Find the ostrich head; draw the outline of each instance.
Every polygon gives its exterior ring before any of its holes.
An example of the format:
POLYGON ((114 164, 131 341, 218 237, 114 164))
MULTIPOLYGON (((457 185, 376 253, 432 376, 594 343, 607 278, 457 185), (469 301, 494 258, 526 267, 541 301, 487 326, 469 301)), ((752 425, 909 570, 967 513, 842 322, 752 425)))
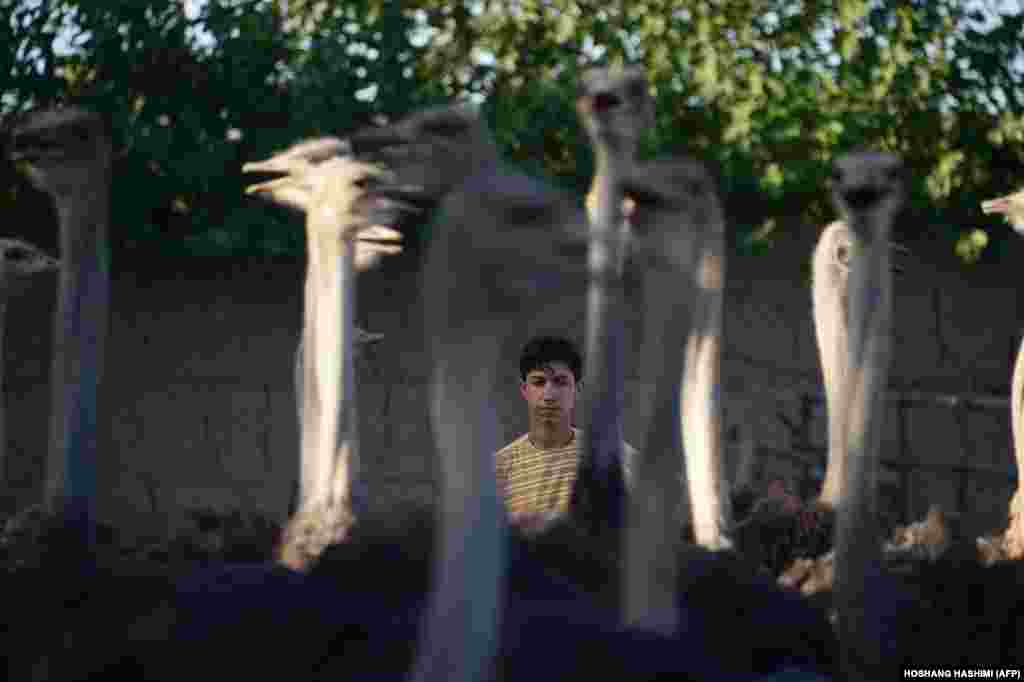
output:
POLYGON ((613 150, 620 150, 629 157, 633 156, 643 132, 654 126, 654 105, 648 91, 648 85, 642 68, 637 66, 620 69, 596 68, 584 73, 581 79, 580 90, 576 105, 578 113, 591 140, 596 144, 602 144, 613 150))
POLYGON ((660 269, 669 268, 675 271, 691 272, 695 266, 697 238, 702 235, 721 230, 723 218, 713 180, 702 164, 689 159, 674 158, 647 162, 631 171, 623 182, 624 212, 633 227, 634 239, 630 253, 632 261, 644 269, 660 269))
POLYGON ((324 137, 298 143, 265 161, 244 163, 242 169, 242 173, 266 173, 281 174, 285 176, 264 182, 256 183, 246 188, 246 193, 257 195, 294 210, 305 212, 311 204, 315 174, 314 171, 318 165, 333 158, 346 156, 351 152, 346 142, 336 138, 324 137))
POLYGON ((861 237, 869 242, 876 238, 885 239, 891 226, 891 218, 900 208, 903 200, 904 168, 899 157, 889 153, 870 151, 847 153, 834 163, 832 195, 837 208, 848 217, 848 226, 861 237), (877 225, 885 234, 876 234, 871 230, 877 225))
POLYGON ((243 164, 243 173, 284 173, 282 177, 249 185, 246 192, 299 211, 328 210, 333 214, 330 224, 339 226, 338 238, 351 239, 355 242, 355 266, 358 271, 374 266, 381 256, 398 253, 402 250, 402 234, 393 227, 406 215, 420 210, 416 203, 422 195, 418 188, 414 190, 394 184, 394 174, 378 166, 350 157, 348 144, 335 138, 320 138, 300 143, 265 161, 243 164))
POLYGON ((422 187, 421 196, 426 200, 437 201, 469 177, 498 162, 498 151, 492 136, 473 107, 461 104, 426 109, 412 114, 394 124, 360 131, 350 138, 350 144, 357 155, 383 164, 397 173, 399 181, 408 185, 422 187))
POLYGON ((108 126, 99 114, 74 107, 41 110, 27 114, 12 128, 10 142, 10 157, 17 163, 23 164, 28 177, 37 188, 50 194, 58 199, 79 193, 83 187, 91 187, 90 179, 105 180, 111 169, 113 154, 109 143, 110 137, 108 126), (104 172, 97 176, 98 169, 104 172))
POLYGON ((987 214, 994 213, 1002 213, 1018 233, 1024 235, 1024 189, 1015 193, 1001 197, 985 201, 981 205, 983 213, 987 214))

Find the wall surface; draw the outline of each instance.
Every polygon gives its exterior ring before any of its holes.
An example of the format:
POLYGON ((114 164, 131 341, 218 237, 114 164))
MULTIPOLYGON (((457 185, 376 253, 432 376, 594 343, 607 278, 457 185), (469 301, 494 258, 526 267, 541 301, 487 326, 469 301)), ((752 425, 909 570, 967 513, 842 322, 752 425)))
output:
MULTIPOLYGON (((260 510, 278 519, 285 515, 297 473, 297 431, 292 366, 301 313, 302 264, 297 262, 208 260, 176 272, 173 263, 124 265, 114 280, 110 341, 102 399, 101 515, 124 527, 158 531, 174 530, 188 507, 207 506, 260 510)), ((1000 528, 1015 480, 1007 409, 955 410, 925 401, 899 403, 901 395, 970 393, 1005 396, 1024 314, 1006 272, 981 271, 967 275, 912 261, 896 285, 896 325, 883 457, 911 473, 888 467, 883 473, 883 498, 894 516, 921 517, 931 501, 968 512, 978 530, 1000 528), (965 480, 949 467, 977 469, 965 480)), ((825 443, 824 407, 805 398, 822 392, 806 275, 811 243, 729 261, 722 376, 727 450, 730 472, 743 445, 755 447, 757 476, 784 475, 795 483, 813 472, 825 443)), ((386 337, 361 355, 358 374, 364 474, 372 513, 434 502, 437 466, 427 411, 429 359, 425 349, 416 257, 403 255, 386 261, 359 281, 357 323, 386 337)), ((56 278, 37 280, 8 306, 5 360, 8 439, 4 509, 19 508, 40 498, 49 406, 48 372, 56 278)), ((582 300, 523 302, 541 311, 519 336, 503 340, 499 411, 506 441, 525 431, 526 419, 517 390, 517 354, 522 344, 533 332, 560 332, 582 341, 584 316, 582 300)), ((652 380, 627 361, 626 440, 636 441, 642 431, 632 402, 648 390, 652 380)), ((642 306, 633 306, 627 324, 627 349, 638 346, 642 306)))

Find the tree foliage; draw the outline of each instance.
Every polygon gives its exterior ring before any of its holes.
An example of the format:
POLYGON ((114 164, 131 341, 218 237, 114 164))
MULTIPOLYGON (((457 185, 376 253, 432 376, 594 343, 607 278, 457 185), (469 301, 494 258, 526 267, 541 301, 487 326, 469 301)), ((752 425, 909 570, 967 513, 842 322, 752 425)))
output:
POLYGON ((397 116, 428 102, 467 96, 481 101, 509 160, 578 192, 587 185, 592 163, 571 106, 579 70, 593 62, 643 62, 659 102, 657 124, 645 144, 645 155, 687 151, 717 166, 739 246, 753 246, 777 234, 816 228, 831 216, 826 180, 832 158, 854 147, 874 147, 901 153, 911 170, 910 207, 897 235, 901 240, 942 239, 966 261, 997 257, 1009 231, 978 213, 979 200, 1017 187, 1024 168, 1024 100, 1021 46, 1024 14, 1003 15, 984 4, 948 0, 910 0, 896 4, 864 0, 654 0, 608 3, 537 0, 439 2, 435 0, 327 2, 323 0, 211 0, 189 17, 178 0, 0 2, 5 111, 75 97, 111 112, 124 154, 118 169, 117 247, 212 253, 293 253, 302 247, 297 219, 243 196, 239 165, 310 134, 345 132, 382 116, 397 116))

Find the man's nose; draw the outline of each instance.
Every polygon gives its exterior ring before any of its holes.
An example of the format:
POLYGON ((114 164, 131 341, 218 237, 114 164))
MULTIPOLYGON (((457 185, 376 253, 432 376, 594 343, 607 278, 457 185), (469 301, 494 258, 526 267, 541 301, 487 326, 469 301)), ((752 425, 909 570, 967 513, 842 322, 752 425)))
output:
POLYGON ((553 400, 557 397, 557 393, 556 388, 553 383, 547 383, 544 387, 542 395, 545 400, 553 400))

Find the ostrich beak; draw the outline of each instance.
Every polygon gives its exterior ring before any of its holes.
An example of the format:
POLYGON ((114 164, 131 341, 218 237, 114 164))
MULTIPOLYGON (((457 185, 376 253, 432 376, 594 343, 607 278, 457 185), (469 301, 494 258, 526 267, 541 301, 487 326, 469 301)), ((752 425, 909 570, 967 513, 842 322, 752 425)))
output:
POLYGON ((309 187, 301 183, 297 183, 294 177, 287 176, 252 184, 245 188, 245 194, 277 196, 283 192, 309 192, 309 187))
POLYGON ((403 238, 402 233, 397 230, 381 225, 374 225, 359 232, 356 239, 361 242, 384 244, 401 242, 403 238))
POLYGON ((242 173, 289 174, 306 168, 310 165, 307 162, 288 157, 277 156, 261 161, 257 161, 244 163, 242 167, 242 173))
POLYGON ((302 142, 276 154, 269 159, 245 163, 242 167, 242 173, 258 172, 278 174, 282 173, 286 174, 300 172, 314 165, 337 157, 350 155, 350 148, 346 142, 332 137, 323 137, 302 142))
POLYGON ((1003 215, 1017 233, 1024 234, 1024 208, 1021 207, 1024 202, 1024 192, 1017 192, 1010 195, 989 200, 982 202, 981 207, 984 214, 998 213, 1003 215))
POLYGON ((1010 209, 1011 203, 1010 199, 1007 197, 1002 197, 982 202, 981 207, 984 214, 997 213, 1005 213, 1010 209))
POLYGON ((301 212, 305 211, 310 199, 311 189, 307 184, 297 181, 292 175, 250 185, 245 188, 245 194, 255 196, 301 212))

